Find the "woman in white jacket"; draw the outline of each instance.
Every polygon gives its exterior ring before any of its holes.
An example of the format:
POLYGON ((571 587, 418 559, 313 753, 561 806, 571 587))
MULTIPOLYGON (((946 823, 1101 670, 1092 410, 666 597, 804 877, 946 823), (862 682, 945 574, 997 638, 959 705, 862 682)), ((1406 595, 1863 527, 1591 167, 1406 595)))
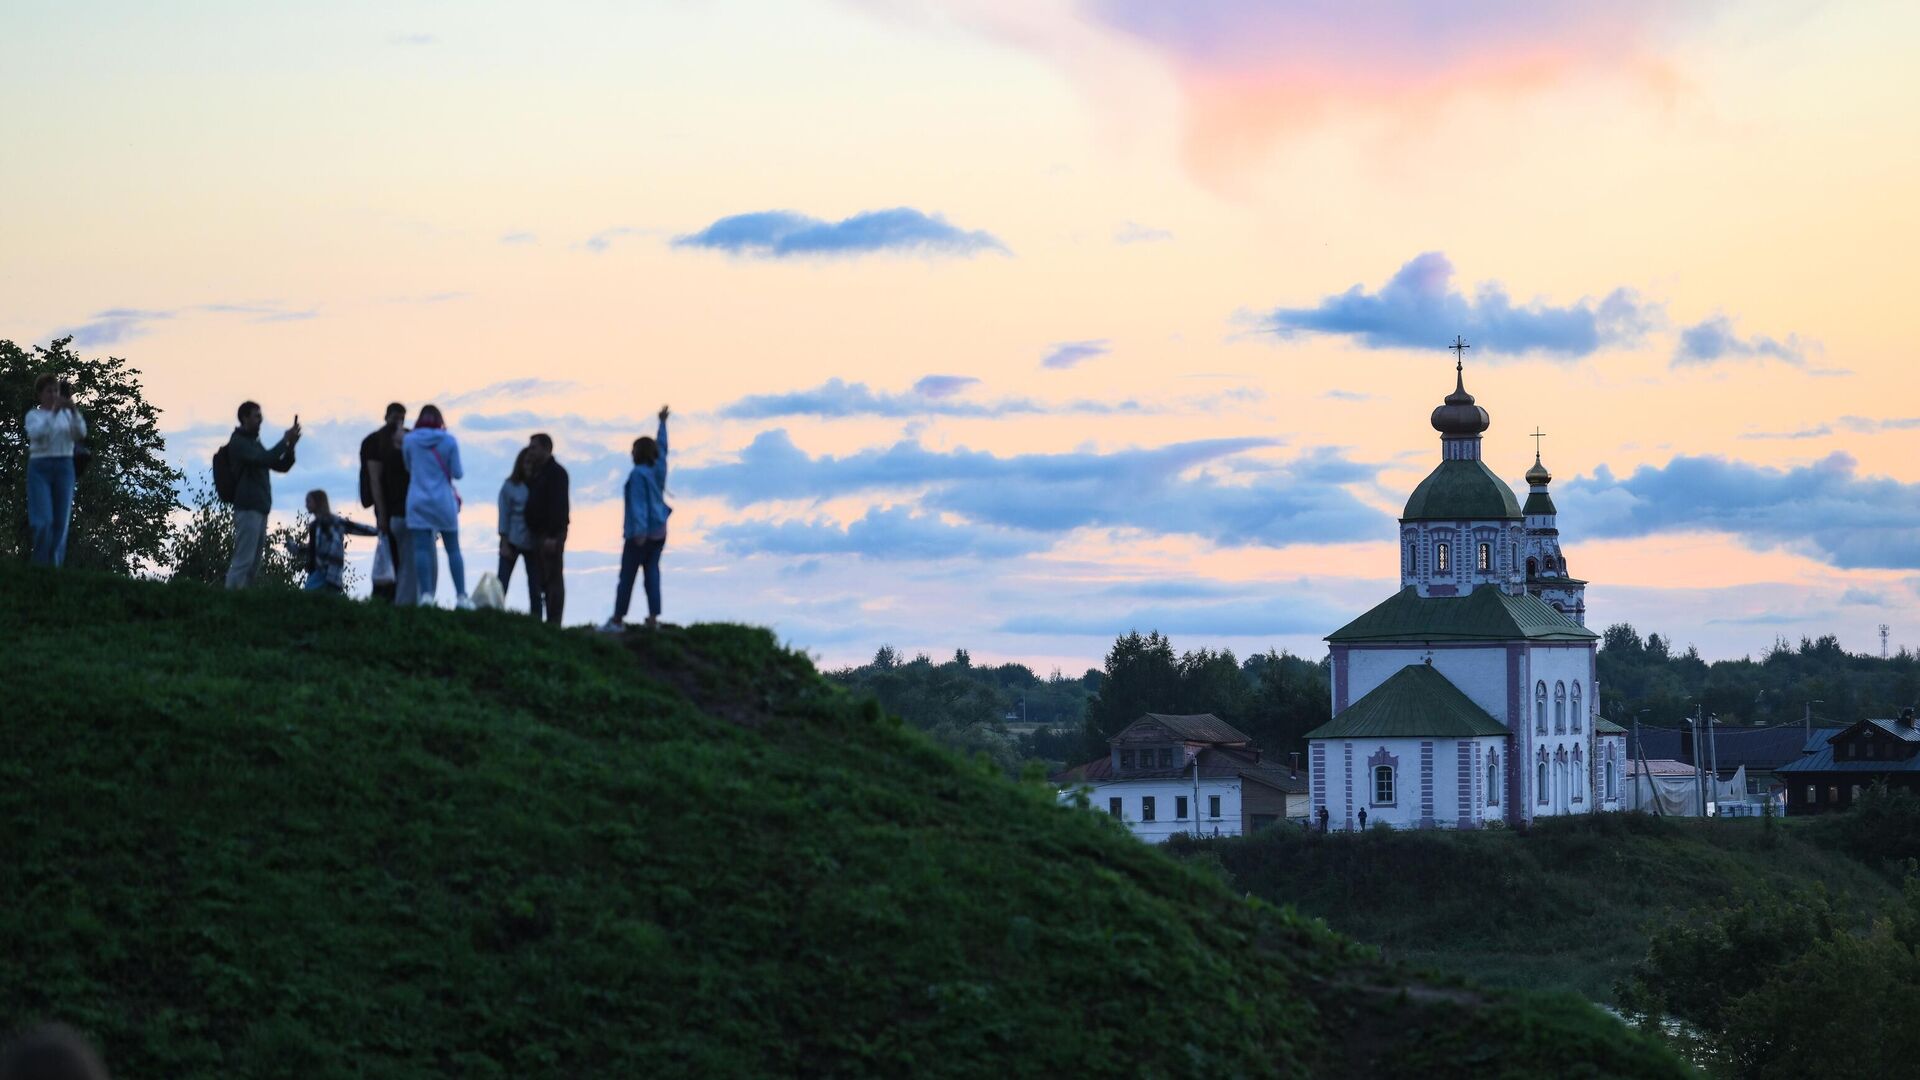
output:
POLYGON ((412 431, 403 439, 402 450, 410 478, 405 510, 419 582, 419 604, 431 604, 437 584, 437 554, 433 545, 436 532, 443 542, 447 553, 448 568, 456 590, 456 606, 463 609, 471 606, 465 587, 464 566, 458 537, 460 498, 455 482, 464 476, 457 440, 446 428, 438 407, 430 405, 421 408, 412 431))
POLYGON ((30 447, 26 483, 28 516, 33 541, 32 562, 37 565, 62 566, 65 557, 76 479, 74 459, 75 444, 87 434, 86 422, 72 400, 69 386, 51 374, 40 376, 35 385, 36 406, 28 411, 24 422, 30 447))

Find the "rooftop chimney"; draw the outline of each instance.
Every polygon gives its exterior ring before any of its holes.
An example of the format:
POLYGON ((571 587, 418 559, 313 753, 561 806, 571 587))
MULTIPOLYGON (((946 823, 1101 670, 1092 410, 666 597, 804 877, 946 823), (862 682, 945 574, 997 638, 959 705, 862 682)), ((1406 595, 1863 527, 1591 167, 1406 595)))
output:
POLYGON ((1906 707, 1902 712, 1898 721, 1900 726, 1911 728, 1915 723, 1915 710, 1911 707, 1906 707))

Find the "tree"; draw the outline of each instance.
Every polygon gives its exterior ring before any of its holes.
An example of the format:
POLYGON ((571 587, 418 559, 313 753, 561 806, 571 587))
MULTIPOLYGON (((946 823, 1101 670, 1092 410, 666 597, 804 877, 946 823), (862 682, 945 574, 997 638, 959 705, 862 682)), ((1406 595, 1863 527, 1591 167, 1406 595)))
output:
POLYGON ((152 568, 162 558, 181 474, 164 461, 165 442, 159 431, 159 411, 144 399, 139 371, 118 358, 84 359, 71 348, 71 336, 29 350, 0 339, 0 400, 8 411, 0 420, 0 556, 24 557, 31 552, 26 523, 25 479, 27 455, 24 415, 34 405, 33 384, 42 373, 72 381, 75 399, 87 421, 92 464, 76 485, 66 565, 130 576, 152 568))
POLYGON ((1155 631, 1144 637, 1135 630, 1119 637, 1106 658, 1103 677, 1094 698, 1087 705, 1084 748, 1090 755, 1106 752, 1106 740, 1145 712, 1179 712, 1181 681, 1178 662, 1168 639, 1155 631))
MULTIPOLYGON (((218 501, 209 473, 201 475, 187 491, 189 518, 168 536, 161 559, 168 572, 168 581, 218 585, 224 582, 233 551, 234 524, 232 507, 218 501)), ((294 588, 304 579, 304 568, 288 550, 290 544, 302 541, 305 530, 305 514, 292 523, 269 528, 265 549, 256 579, 256 584, 294 588)))

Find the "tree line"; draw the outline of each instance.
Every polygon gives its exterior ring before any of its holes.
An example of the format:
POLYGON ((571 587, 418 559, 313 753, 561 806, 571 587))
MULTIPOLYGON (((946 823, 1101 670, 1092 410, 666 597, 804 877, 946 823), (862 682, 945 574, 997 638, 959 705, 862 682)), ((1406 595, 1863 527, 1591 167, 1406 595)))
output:
POLYGON ((1692 713, 1696 704, 1728 725, 1771 725, 1800 722, 1810 707, 1813 718, 1848 723, 1866 716, 1896 717, 1902 708, 1920 704, 1920 656, 1904 648, 1887 658, 1845 651, 1834 634, 1800 638, 1797 645, 1779 636, 1761 656, 1706 662, 1693 646, 1677 652, 1670 638, 1652 632, 1643 639, 1631 624, 1610 625, 1603 633, 1598 660, 1600 702, 1604 715, 1625 725, 1644 709, 1643 722, 1667 726, 1692 713))

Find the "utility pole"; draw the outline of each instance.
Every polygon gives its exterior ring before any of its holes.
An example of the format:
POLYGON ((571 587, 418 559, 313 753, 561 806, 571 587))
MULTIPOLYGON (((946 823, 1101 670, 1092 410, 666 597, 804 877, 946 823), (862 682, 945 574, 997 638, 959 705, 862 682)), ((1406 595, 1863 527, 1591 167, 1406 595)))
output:
POLYGON ((1704 746, 1700 730, 1703 723, 1703 706, 1697 704, 1695 715, 1689 719, 1690 739, 1696 783, 1696 803, 1698 814, 1703 819, 1706 815, 1706 805, 1704 779, 1702 772, 1702 762, 1704 746))
MULTIPOLYGON (((1640 782, 1646 772, 1645 757, 1639 729, 1639 717, 1637 713, 1631 719, 1634 751, 1638 758, 1640 764, 1635 773, 1635 794, 1634 799, 1635 809, 1642 805, 1640 795, 1640 782)), ((1658 816, 1660 812, 1658 801, 1654 800, 1654 813, 1658 816)))
POLYGON ((1878 628, 1881 644, 1881 656, 1883 660, 1889 659, 1889 642, 1890 626, 1887 624, 1879 624, 1878 628))
POLYGON ((1713 807, 1716 816, 1718 811, 1718 766, 1716 728, 1717 714, 1708 719, 1708 730, 1709 754, 1711 761, 1711 774, 1714 794, 1713 807))

